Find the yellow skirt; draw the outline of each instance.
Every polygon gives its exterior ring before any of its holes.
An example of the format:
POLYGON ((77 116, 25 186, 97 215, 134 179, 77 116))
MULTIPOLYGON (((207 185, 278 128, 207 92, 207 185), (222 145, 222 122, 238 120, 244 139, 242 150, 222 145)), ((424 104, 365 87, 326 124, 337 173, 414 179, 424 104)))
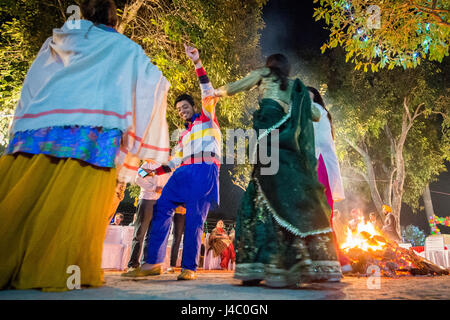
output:
POLYGON ((42 155, 33 155, 19 154, 0 157, 0 289, 26 289, 37 288, 47 291, 66 291, 68 280, 73 274, 69 266, 79 266, 82 286, 101 286, 103 282, 103 272, 101 268, 102 249, 115 187, 116 169, 99 168, 71 158, 58 158, 42 155))

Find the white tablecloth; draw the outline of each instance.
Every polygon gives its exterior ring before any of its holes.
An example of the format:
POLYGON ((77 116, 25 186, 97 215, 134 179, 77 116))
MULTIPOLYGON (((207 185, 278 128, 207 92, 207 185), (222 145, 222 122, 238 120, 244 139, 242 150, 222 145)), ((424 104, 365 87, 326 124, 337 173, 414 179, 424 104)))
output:
POLYGON ((123 226, 109 225, 106 234, 103 246, 102 259, 102 269, 111 269, 124 270, 127 266, 131 251, 131 245, 134 231, 134 227, 130 226, 123 226))
MULTIPOLYGON (((123 226, 109 225, 106 234, 103 246, 102 259, 102 269, 126 270, 131 254, 131 249, 134 232, 134 226, 123 226)), ((168 244, 166 251, 166 257, 163 266, 164 270, 170 266, 170 260, 171 246, 168 244)), ((181 266, 182 244, 181 242, 177 262, 177 266, 181 266)), ((173 243, 169 237, 169 244, 173 243)))
POLYGON ((424 258, 432 262, 437 265, 450 269, 450 251, 448 250, 441 250, 437 251, 425 251, 424 258))

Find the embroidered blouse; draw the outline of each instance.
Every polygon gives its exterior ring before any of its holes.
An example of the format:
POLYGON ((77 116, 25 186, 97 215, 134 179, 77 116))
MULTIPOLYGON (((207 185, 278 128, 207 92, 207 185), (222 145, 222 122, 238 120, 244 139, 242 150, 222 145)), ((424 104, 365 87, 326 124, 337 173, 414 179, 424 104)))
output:
MULTIPOLYGON (((280 82, 276 76, 271 74, 270 68, 264 67, 263 68, 257 69, 251 72, 243 78, 234 82, 225 85, 217 89, 215 93, 219 96, 222 97, 233 95, 239 92, 250 90, 256 87, 257 88, 261 99, 272 99, 278 102, 283 108, 286 113, 288 113, 291 96, 291 92, 294 81, 289 78, 287 90, 280 90, 280 82)), ((318 121, 320 118, 320 111, 314 106, 312 106, 312 115, 313 121, 318 121)))

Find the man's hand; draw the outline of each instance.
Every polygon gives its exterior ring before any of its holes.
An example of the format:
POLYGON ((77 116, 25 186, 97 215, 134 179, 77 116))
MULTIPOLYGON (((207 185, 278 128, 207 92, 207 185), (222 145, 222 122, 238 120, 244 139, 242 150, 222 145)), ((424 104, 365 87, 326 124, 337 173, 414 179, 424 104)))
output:
POLYGON ((187 55, 191 61, 195 64, 200 60, 199 51, 194 47, 189 46, 185 44, 184 44, 186 56, 187 55))

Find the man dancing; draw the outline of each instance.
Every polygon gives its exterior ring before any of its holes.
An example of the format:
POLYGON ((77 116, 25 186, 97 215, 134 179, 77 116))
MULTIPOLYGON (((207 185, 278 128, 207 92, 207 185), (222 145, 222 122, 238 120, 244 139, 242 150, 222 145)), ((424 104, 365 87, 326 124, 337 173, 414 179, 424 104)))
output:
POLYGON ((198 49, 185 45, 186 54, 194 64, 200 84, 202 95, 202 108, 201 113, 195 113, 194 99, 189 95, 185 94, 178 97, 175 102, 175 106, 180 116, 185 122, 186 129, 183 133, 175 149, 174 157, 169 163, 154 170, 145 170, 150 174, 162 174, 175 170, 168 182, 165 186, 160 197, 157 201, 149 239, 146 263, 139 268, 129 272, 124 276, 135 277, 157 275, 162 273, 162 264, 165 258, 168 237, 174 209, 181 204, 186 204, 186 217, 182 261, 182 270, 177 280, 191 280, 196 279, 196 271, 204 224, 211 204, 219 202, 219 181, 221 134, 215 111, 215 107, 218 100, 214 95, 214 90, 201 63, 198 49))

